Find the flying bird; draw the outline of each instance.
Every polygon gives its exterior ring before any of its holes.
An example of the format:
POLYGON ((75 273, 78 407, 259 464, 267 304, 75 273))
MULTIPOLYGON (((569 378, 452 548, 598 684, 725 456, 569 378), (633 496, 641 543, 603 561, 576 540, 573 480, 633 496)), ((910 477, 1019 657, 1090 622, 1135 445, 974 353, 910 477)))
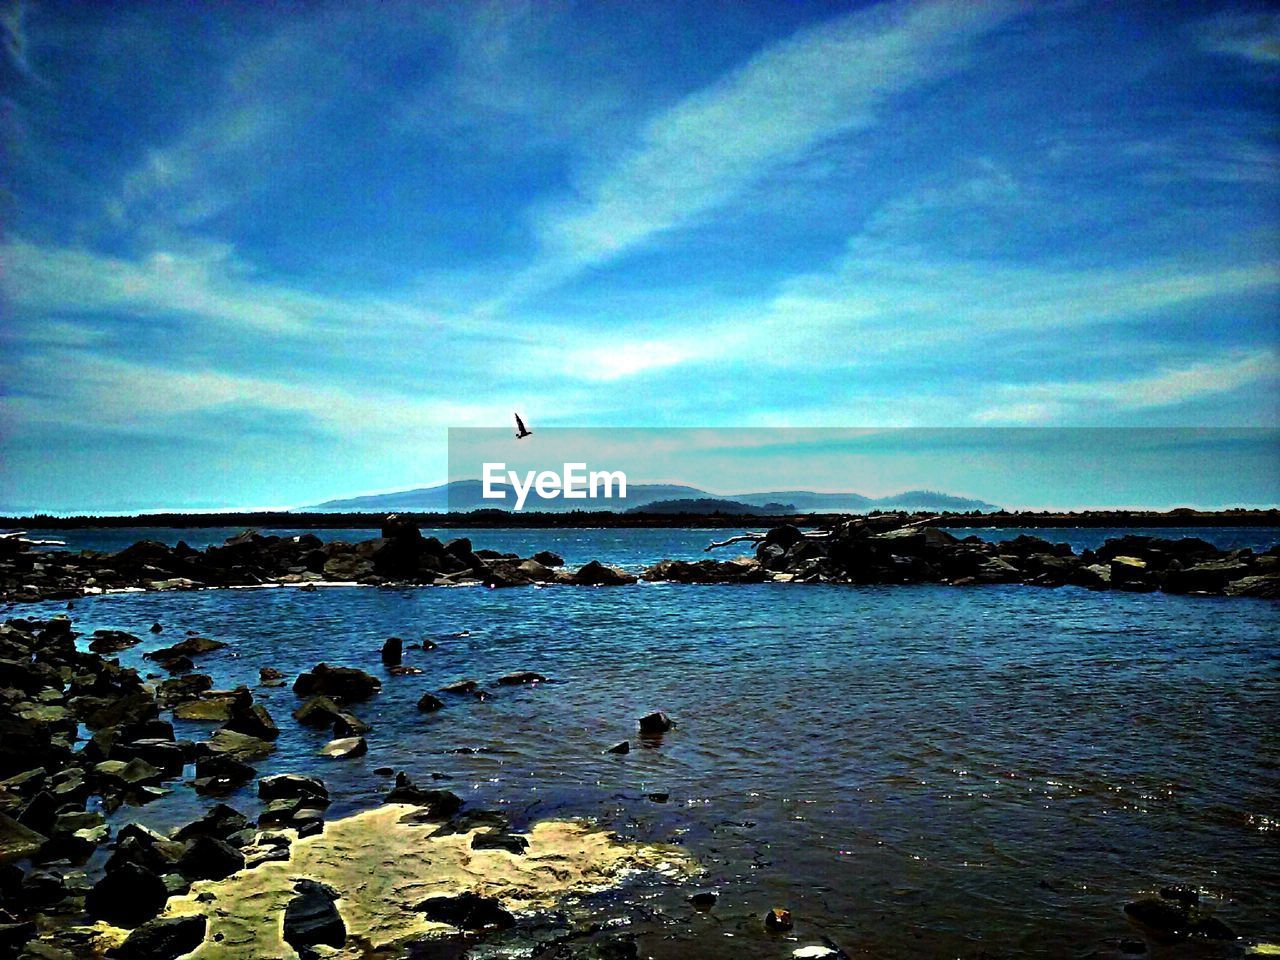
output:
POLYGON ((525 425, 518 412, 517 411, 514 415, 516 426, 516 439, 522 439, 531 435, 532 431, 528 430, 525 425))

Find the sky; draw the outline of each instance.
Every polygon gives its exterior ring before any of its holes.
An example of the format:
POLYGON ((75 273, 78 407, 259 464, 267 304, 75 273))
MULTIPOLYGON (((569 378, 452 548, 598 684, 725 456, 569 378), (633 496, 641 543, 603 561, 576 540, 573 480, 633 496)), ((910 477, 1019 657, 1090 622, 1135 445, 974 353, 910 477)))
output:
POLYGON ((1264 4, 780 2, 223 3, 0 3, 0 511, 290 506, 444 481, 449 427, 503 427, 518 408, 532 427, 1278 427, 1280 422, 1280 15, 1264 4))

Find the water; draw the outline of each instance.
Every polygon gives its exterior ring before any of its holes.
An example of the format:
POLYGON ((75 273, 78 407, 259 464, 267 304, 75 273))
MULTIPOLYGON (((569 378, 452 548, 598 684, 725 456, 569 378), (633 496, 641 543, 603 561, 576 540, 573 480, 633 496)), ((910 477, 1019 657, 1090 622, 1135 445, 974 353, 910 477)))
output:
MULTIPOLYGON (((699 559, 707 556, 703 549, 710 543, 734 535, 739 530, 722 528, 624 529, 561 528, 545 529, 462 529, 422 528, 423 536, 434 536, 445 542, 458 537, 470 537, 476 546, 526 556, 544 549, 554 549, 574 566, 595 559, 636 569, 663 559, 699 559)), ((1200 537, 1224 549, 1248 548, 1261 552, 1280 542, 1280 527, 1103 528, 955 528, 949 531, 959 538, 974 534, 986 540, 1003 541, 1022 535, 1038 536, 1055 543, 1067 542, 1076 552, 1101 545, 1105 540, 1131 534, 1171 538, 1200 537)), ((224 543, 226 539, 243 532, 242 528, 83 527, 64 530, 29 530, 30 537, 65 541, 67 550, 94 550, 113 553, 144 539, 156 540, 172 546, 182 541, 198 549, 224 543)), ((289 536, 311 533, 325 541, 361 541, 379 536, 378 528, 318 529, 270 529, 261 530, 266 535, 289 536)), ((748 548, 735 546, 714 551, 712 556, 729 556, 748 548)))
MULTIPOLYGON (((686 889, 655 887, 644 902, 674 919, 639 923, 643 956, 779 957, 825 933, 855 956, 1111 956, 1117 939, 1137 936, 1120 911, 1124 903, 1171 882, 1205 887, 1223 919, 1249 939, 1280 940, 1280 737, 1280 607, 1272 602, 1020 587, 640 586, 627 588, 254 590, 108 596, 77 601, 72 612, 83 631, 108 626, 141 634, 157 619, 166 630, 121 658, 146 670, 140 651, 176 641, 190 628, 231 645, 198 661, 220 686, 249 683, 282 727, 277 750, 259 771, 321 774, 335 797, 332 817, 377 803, 388 783, 373 770, 389 765, 429 782, 433 773, 475 805, 504 807, 520 822, 552 815, 588 816, 629 836, 682 843, 708 868, 700 883, 722 892, 711 915, 696 915, 682 902, 686 889), (289 719, 297 700, 289 688, 257 688, 258 667, 273 665, 291 677, 321 660, 363 668, 383 677, 383 692, 355 711, 374 725, 366 758, 324 762, 314 754, 327 738, 289 719), (376 653, 389 635, 437 640, 438 650, 405 652, 422 676, 386 676, 376 653), (451 698, 439 714, 421 716, 414 707, 421 693, 470 676, 495 693, 488 702, 451 698), (635 718, 652 709, 667 710, 680 726, 654 745, 635 738, 635 718), (761 934, 758 917, 775 904, 790 907, 797 919, 795 943, 761 934), (516 669, 537 670, 556 682, 532 688, 496 688, 495 678, 516 669), (629 736, 634 750, 623 757, 601 752, 629 736), (666 805, 646 799, 655 790, 671 793, 666 805)), ((516 531, 532 545, 627 563, 661 536, 700 552, 708 531, 516 531), (614 536, 637 540, 610 554, 614 536)), ((165 828, 194 817, 208 804, 182 787, 160 801, 116 815, 165 828)), ((1231 956, 1232 947, 1153 946, 1148 957, 1231 956)), ((229 799, 248 814, 257 808, 247 789, 229 799)), ((209 727, 183 723, 178 735, 205 736, 209 727)), ((506 545, 485 531, 474 536, 477 546, 506 545)), ((61 603, 22 608, 56 613, 61 603)))

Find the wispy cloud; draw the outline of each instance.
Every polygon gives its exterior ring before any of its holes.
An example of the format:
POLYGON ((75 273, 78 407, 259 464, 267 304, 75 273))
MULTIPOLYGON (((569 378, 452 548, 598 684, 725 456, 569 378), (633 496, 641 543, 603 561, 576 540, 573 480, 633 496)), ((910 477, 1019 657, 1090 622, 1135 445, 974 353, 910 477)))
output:
POLYGON ((1018 12, 1016 6, 1000 2, 966 5, 930 2, 888 4, 836 18, 765 48, 732 73, 652 118, 644 127, 636 147, 613 166, 589 178, 577 199, 553 206, 541 216, 538 226, 546 257, 516 285, 537 286, 614 257, 719 206, 777 166, 800 158, 805 151, 829 138, 873 125, 881 109, 897 94, 959 68, 972 41, 1018 12))
POLYGON ((988 391, 995 403, 976 412, 972 419, 977 423, 1001 425, 1059 423, 1084 414, 1109 413, 1168 407, 1231 392, 1247 386, 1280 378, 1280 356, 1272 349, 1221 354, 1203 361, 1177 367, 1169 367, 1150 374, 1126 379, 1105 379, 1013 384, 996 387, 988 391))
POLYGON ((1257 62, 1271 64, 1280 63, 1280 14, 1272 12, 1225 12, 1193 24, 1193 32, 1203 49, 1213 53, 1240 57, 1257 62))

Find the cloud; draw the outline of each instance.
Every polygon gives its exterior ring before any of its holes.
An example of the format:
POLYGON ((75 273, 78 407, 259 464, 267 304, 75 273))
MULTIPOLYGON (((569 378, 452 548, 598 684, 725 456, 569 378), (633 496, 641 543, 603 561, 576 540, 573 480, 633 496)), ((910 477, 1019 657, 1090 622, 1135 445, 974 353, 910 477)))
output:
POLYGON ((1138 411, 1173 406, 1234 391, 1253 384, 1276 380, 1280 375, 1280 356, 1273 350, 1255 350, 1222 354, 1203 361, 1177 367, 1168 367, 1148 375, 1126 379, 1104 379, 1003 385, 988 391, 996 399, 991 405, 976 412, 972 418, 976 423, 1005 425, 1051 423, 1092 412, 1138 411))
POLYGON ((1202 49, 1215 54, 1234 56, 1265 64, 1280 64, 1280 14, 1271 12, 1245 13, 1228 12, 1196 22, 1192 29, 1202 49))
POLYGON ((640 135, 638 145, 615 165, 597 175, 574 200, 558 204, 543 213, 537 225, 546 257, 516 284, 517 290, 557 280, 634 248, 655 235, 680 226, 727 201, 775 167, 801 158, 807 150, 836 135, 870 127, 893 96, 958 69, 971 42, 1019 10, 1006 2, 960 5, 956 3, 887 4, 833 19, 765 48, 735 71, 649 120, 640 135))

